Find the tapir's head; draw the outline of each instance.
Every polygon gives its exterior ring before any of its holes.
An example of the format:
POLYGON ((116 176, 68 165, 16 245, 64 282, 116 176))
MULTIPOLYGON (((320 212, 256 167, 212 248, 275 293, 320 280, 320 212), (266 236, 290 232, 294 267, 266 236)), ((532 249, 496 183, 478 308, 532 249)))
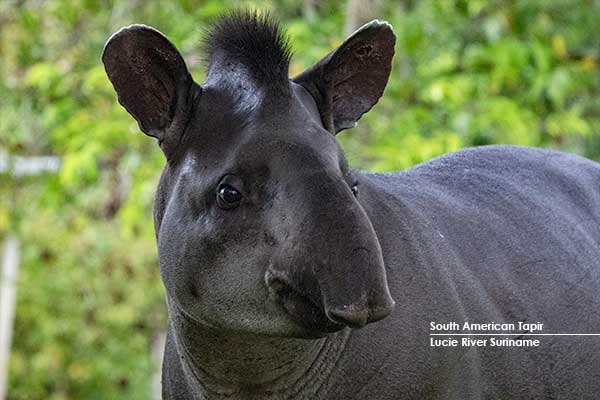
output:
POLYGON ((321 61, 292 80, 288 78, 290 50, 277 25, 269 17, 248 13, 234 13, 218 21, 206 34, 207 78, 201 86, 193 81, 177 48, 157 30, 140 24, 122 28, 106 42, 102 59, 121 104, 137 121, 142 131, 158 140, 167 160, 157 191, 154 216, 161 272, 170 306, 202 324, 218 330, 282 336, 315 337, 347 327, 360 327, 388 316, 393 308, 378 238, 361 202, 367 201, 369 193, 361 193, 361 177, 350 169, 334 134, 351 126, 380 99, 389 75, 395 38, 389 24, 377 21, 365 25, 321 61))

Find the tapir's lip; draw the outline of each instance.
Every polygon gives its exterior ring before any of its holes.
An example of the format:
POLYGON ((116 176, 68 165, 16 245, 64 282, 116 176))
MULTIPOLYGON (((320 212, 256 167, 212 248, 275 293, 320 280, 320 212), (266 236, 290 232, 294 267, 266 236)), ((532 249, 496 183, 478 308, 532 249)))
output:
POLYGON ((329 333, 339 331, 345 326, 335 322, 328 318, 324 310, 311 299, 293 286, 286 280, 273 274, 267 273, 266 282, 270 292, 274 294, 276 299, 295 322, 309 330, 324 333, 329 333))

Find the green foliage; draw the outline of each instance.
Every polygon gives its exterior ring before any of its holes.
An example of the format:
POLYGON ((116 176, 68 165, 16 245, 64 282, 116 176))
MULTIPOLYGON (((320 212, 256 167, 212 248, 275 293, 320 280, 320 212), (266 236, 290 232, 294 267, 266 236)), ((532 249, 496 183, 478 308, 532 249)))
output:
POLYGON ((384 14, 393 25, 398 38, 394 68, 386 94, 373 113, 367 115, 345 141, 359 141, 361 145, 353 144, 359 154, 354 163, 366 168, 381 170, 401 169, 459 147, 499 143, 549 147, 575 152, 594 159, 600 159, 599 145, 600 111, 599 94, 600 84, 599 63, 600 33, 594 28, 600 16, 600 8, 587 1, 460 1, 431 1, 410 2, 413 8, 401 9, 390 1, 384 14))
MULTIPOLYGON (((243 1, 226 0, 147 2, 86 0, 0 1, 0 150, 20 155, 58 155, 63 161, 59 174, 21 179, 0 175, 0 237, 12 230, 22 238, 23 254, 13 352, 11 360, 9 399, 149 399, 154 366, 150 354, 151 339, 166 325, 163 292, 159 279, 151 217, 152 196, 164 159, 154 142, 140 133, 136 124, 119 105, 99 59, 108 36, 123 25, 139 22, 158 27, 182 50, 194 76, 201 83, 203 74, 199 45, 202 26, 221 13, 236 6, 269 9, 285 23, 295 51, 290 73, 295 76, 344 40, 345 2, 321 1, 313 18, 304 17, 301 0, 243 1)), ((392 23, 398 38, 393 71, 384 98, 355 128, 339 135, 354 166, 375 170, 401 169, 465 146, 500 143, 553 147, 600 160, 600 115, 599 32, 600 6, 591 0, 519 0, 515 1, 455 0, 386 1, 381 16, 392 23)))

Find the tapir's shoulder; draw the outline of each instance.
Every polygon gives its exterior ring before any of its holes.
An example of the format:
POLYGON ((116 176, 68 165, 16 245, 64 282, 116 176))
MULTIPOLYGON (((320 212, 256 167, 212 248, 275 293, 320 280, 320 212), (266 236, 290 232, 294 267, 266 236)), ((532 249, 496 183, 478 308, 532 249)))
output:
POLYGON ((472 171, 508 173, 518 176, 518 172, 531 174, 538 172, 542 173, 547 170, 569 169, 575 172, 600 172, 600 164, 577 155, 548 149, 509 145, 490 145, 464 149, 444 155, 406 170, 404 173, 408 175, 437 175, 456 174, 462 171, 472 171))
POLYGON ((403 171, 392 173, 372 173, 364 175, 370 193, 376 193, 370 197, 370 209, 393 208, 410 205, 417 210, 441 215, 457 216, 461 210, 470 215, 479 215, 484 219, 488 217, 481 212, 485 209, 500 214, 508 213, 531 216, 530 210, 550 206, 567 210, 575 207, 591 210, 600 216, 600 164, 576 155, 538 148, 502 145, 469 148, 445 155, 403 171))
POLYGON ((490 145, 463 149, 434 159, 399 172, 366 174, 373 184, 403 191, 403 188, 416 188, 426 191, 428 188, 443 187, 445 191, 452 188, 469 191, 468 187, 472 186, 476 189, 483 189, 487 186, 529 183, 534 186, 549 186, 543 183, 556 184, 568 180, 571 184, 590 185, 600 185, 600 164, 577 155, 553 150, 530 147, 506 145, 490 145))

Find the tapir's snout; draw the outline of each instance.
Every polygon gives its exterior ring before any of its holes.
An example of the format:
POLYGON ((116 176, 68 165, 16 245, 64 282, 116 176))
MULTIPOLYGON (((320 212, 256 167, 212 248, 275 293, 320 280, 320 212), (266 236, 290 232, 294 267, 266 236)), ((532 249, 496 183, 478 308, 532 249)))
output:
MULTIPOLYGON (((315 274, 311 273, 302 280, 294 279, 294 271, 283 271, 279 269, 268 268, 265 277, 265 282, 269 290, 283 306, 293 319, 301 324, 322 329, 325 332, 337 330, 345 326, 352 328, 363 328, 366 324, 378 321, 386 317, 393 311, 395 304, 387 285, 383 264, 374 266, 363 264, 363 267, 355 267, 353 271, 344 275, 333 273, 337 268, 331 265, 322 265, 315 274)), ((357 252, 362 254, 364 250, 357 252)))
POLYGON ((331 222, 321 218, 318 226, 303 224, 305 228, 298 232, 299 237, 280 249, 281 253, 266 271, 265 282, 270 291, 297 323, 326 332, 338 330, 345 326, 353 328, 361 328, 367 324, 381 320, 393 311, 395 304, 389 290, 382 252, 375 232, 366 214, 357 202, 353 200, 340 210, 325 212, 321 211, 318 215, 331 217, 331 222), (326 235, 317 234, 317 228, 323 231, 323 224, 328 227, 326 235))
POLYGON ((317 277, 319 283, 324 309, 328 318, 334 322, 354 328, 360 328, 369 323, 378 321, 389 315, 395 307, 395 303, 389 291, 386 273, 378 243, 371 251, 363 247, 351 251, 348 257, 352 261, 348 262, 344 256, 345 265, 351 268, 345 273, 340 270, 336 273, 334 266, 325 266, 320 270, 329 272, 317 277))

